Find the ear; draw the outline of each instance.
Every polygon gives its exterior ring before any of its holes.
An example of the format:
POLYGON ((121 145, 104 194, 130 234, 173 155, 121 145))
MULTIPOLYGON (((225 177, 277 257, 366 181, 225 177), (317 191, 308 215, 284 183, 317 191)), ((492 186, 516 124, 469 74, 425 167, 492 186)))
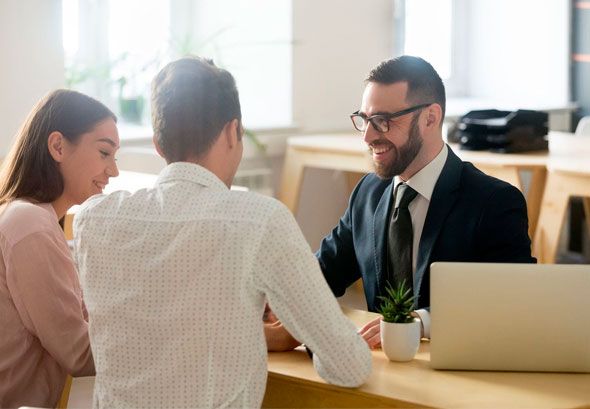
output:
POLYGON ((157 139, 155 135, 153 135, 152 140, 157 153, 158 153, 159 156, 165 159, 166 159, 161 148, 157 139))
POLYGON ((443 119, 442 116, 442 109, 440 105, 436 103, 434 103, 428 107, 426 123, 427 127, 438 127, 441 123, 443 119))
POLYGON ((224 126, 223 132, 226 138, 226 142, 229 149, 233 149, 238 143, 240 139, 240 135, 238 134, 240 126, 238 119, 233 119, 224 126))
POLYGON ((49 152, 52 157, 56 162, 60 163, 64 160, 65 154, 65 146, 66 140, 62 133, 58 132, 59 131, 54 131, 49 134, 48 139, 48 148, 49 152))

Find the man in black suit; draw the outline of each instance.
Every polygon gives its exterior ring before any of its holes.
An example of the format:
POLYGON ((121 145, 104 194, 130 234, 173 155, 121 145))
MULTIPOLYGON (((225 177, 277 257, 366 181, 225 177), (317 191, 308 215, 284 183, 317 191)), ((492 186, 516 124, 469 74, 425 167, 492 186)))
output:
MULTIPOLYGON (((422 320, 424 336, 429 337, 430 263, 437 261, 493 262, 515 262, 532 263, 536 261, 531 255, 526 204, 523 195, 514 186, 484 174, 469 163, 462 162, 442 140, 442 126, 445 110, 445 90, 441 78, 429 63, 418 57, 402 56, 379 64, 369 74, 360 110, 351 115, 355 128, 362 132, 373 158, 376 172, 367 175, 359 182, 351 196, 348 208, 331 234, 324 238, 316 254, 327 282, 336 296, 341 296, 352 283, 362 277, 368 309, 373 312, 380 306, 379 295, 383 295, 386 284, 396 285, 403 280, 411 284, 417 299, 416 316, 422 320)), ((380 344, 378 318, 359 330, 372 348, 380 344)))

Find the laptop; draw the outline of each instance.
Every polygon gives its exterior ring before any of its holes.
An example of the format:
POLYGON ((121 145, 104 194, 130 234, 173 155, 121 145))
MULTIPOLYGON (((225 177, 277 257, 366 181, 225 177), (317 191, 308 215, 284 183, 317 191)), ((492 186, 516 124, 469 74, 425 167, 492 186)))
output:
POLYGON ((431 367, 438 369, 512 371, 563 372, 590 372, 590 265, 562 265, 435 262, 431 267, 431 326, 430 359, 431 367))

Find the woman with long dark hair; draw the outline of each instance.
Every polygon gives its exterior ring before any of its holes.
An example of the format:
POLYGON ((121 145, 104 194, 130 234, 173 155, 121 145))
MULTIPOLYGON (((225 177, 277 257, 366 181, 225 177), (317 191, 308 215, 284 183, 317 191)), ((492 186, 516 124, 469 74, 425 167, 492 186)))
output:
POLYGON ((92 98, 74 91, 58 90, 47 95, 35 106, 19 132, 14 145, 3 162, 0 180, 0 407, 30 406, 55 407, 62 391, 67 375, 81 376, 94 374, 94 364, 89 342, 87 316, 76 269, 64 235, 58 223, 71 206, 81 203, 91 196, 102 192, 110 177, 119 175, 114 156, 119 144, 115 115, 105 106, 92 98))

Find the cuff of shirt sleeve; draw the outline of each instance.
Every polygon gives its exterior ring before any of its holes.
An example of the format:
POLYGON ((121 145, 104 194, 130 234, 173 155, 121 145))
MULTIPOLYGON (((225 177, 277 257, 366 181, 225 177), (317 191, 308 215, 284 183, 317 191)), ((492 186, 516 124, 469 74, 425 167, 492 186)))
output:
POLYGON ((426 338, 430 339, 430 315, 428 311, 424 309, 420 309, 415 311, 416 313, 419 317, 422 323, 423 329, 423 337, 426 338))

